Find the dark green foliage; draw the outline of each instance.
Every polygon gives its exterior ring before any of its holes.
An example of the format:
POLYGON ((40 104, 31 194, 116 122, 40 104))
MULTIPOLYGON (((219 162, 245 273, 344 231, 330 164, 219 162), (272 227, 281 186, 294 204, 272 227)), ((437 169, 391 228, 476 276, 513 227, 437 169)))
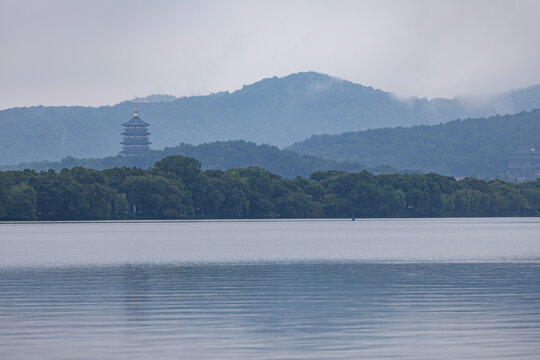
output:
POLYGON ((185 188, 181 180, 173 181, 161 176, 146 174, 142 176, 133 176, 127 177, 123 183, 122 188, 127 195, 127 200, 132 206, 134 214, 148 218, 176 218, 192 214, 193 210, 191 203, 191 194, 185 188))
MULTIPOLYGON (((281 176, 291 178, 298 176, 308 177, 314 171, 331 169, 351 171, 359 171, 367 168, 357 163, 328 160, 307 155, 300 155, 294 152, 280 149, 270 145, 259 145, 239 140, 237 141, 215 142, 196 146, 187 144, 183 144, 160 151, 155 150, 139 156, 134 157, 118 156, 99 159, 76 159, 72 157, 68 157, 59 162, 46 161, 33 163, 24 163, 14 166, 3 166, 4 170, 33 169, 38 171, 52 169, 59 171, 64 168, 71 168, 75 166, 81 166, 99 170, 116 167, 137 167, 145 169, 152 167, 156 161, 171 155, 182 155, 196 158, 201 160, 203 169, 212 169, 223 170, 253 166, 261 167, 281 176)), ((374 173, 389 172, 398 171, 387 166, 366 169, 374 173)))
POLYGON ((455 176, 499 177, 504 176, 510 153, 532 147, 540 148, 540 109, 514 115, 498 116, 489 118, 458 120, 439 125, 407 128, 391 128, 346 133, 339 135, 327 135, 313 136, 309 139, 293 145, 289 149, 297 152, 340 161, 357 161, 368 166, 383 165, 404 169, 415 169, 424 172, 434 172, 455 176))
POLYGON ((6 203, 6 210, 5 220, 34 220, 37 218, 36 213, 36 191, 30 186, 24 183, 14 185, 8 189, 6 203))
POLYGON ((7 203, 8 191, 6 183, 6 176, 5 174, 0 172, 0 218, 6 218, 7 203))
POLYGON ((226 218, 308 218, 331 217, 429 217, 452 216, 540 216, 540 180, 517 184, 468 178, 461 180, 431 173, 423 175, 411 174, 374 175, 366 171, 354 173, 339 171, 317 171, 307 178, 286 179, 258 167, 202 171, 200 162, 194 158, 181 156, 170 156, 159 161, 151 169, 116 168, 99 171, 77 167, 56 172, 52 170, 39 172, 30 170, 0 172, 0 220, 70 220, 137 219, 226 218))
MULTIPOLYGON (((224 92, 203 96, 186 97, 173 100, 156 98, 157 102, 139 103, 139 112, 143 121, 150 123, 151 140, 154 148, 160 149, 183 142, 197 144, 221 140, 243 139, 259 143, 269 143, 280 146, 286 146, 315 134, 337 134, 348 131, 397 126, 411 126, 417 124, 435 124, 465 117, 482 116, 518 112, 540 106, 540 86, 505 94, 500 97, 481 102, 466 98, 432 100, 413 98, 402 100, 390 93, 313 72, 293 74, 282 78, 268 78, 231 93, 224 92)), ((41 106, 0 110, 0 164, 15 164, 21 162, 62 159, 69 155, 81 158, 111 156, 121 151, 121 124, 130 119, 133 107, 132 102, 124 102, 113 106, 91 107, 47 107, 41 106)))

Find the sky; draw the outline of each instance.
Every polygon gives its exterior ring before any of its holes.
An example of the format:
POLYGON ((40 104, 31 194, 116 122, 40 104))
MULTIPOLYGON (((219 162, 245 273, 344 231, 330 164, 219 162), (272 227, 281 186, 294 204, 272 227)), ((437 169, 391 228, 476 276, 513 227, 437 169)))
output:
POLYGON ((315 71, 394 93, 401 97, 451 97, 468 94, 477 95, 498 93, 540 83, 540 0, 504 1, 500 0, 478 1, 404 1, 352 1, 328 0, 221 1, 57 0, 0 0, 0 109, 36 105, 105 105, 157 93, 178 96, 203 95, 224 90, 233 91, 263 78, 305 71, 315 71))

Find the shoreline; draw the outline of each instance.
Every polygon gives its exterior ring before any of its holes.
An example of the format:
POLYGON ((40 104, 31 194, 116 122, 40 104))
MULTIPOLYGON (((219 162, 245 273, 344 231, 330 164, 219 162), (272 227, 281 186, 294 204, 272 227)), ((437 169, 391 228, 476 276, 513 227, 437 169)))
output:
MULTIPOLYGON (((134 224, 139 223, 143 224, 162 223, 227 223, 231 222, 238 223, 257 223, 262 222, 267 223, 276 222, 353 222, 350 218, 298 218, 290 219, 284 218, 282 219, 161 219, 157 219, 117 220, 71 220, 41 221, 37 220, 31 221, 0 221, 0 225, 16 225, 53 224, 134 224)), ((540 222, 540 217, 536 216, 525 217, 513 216, 505 217, 406 217, 372 218, 355 218, 354 222, 367 222, 377 221, 381 222, 394 221, 401 221, 405 222, 418 221, 449 220, 501 220, 512 219, 527 220, 533 222, 536 220, 540 222)))

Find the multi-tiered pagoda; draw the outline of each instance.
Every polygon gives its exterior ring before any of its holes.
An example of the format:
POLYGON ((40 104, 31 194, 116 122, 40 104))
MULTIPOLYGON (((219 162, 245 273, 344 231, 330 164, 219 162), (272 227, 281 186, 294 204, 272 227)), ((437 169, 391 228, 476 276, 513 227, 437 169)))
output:
POLYGON ((135 103, 134 114, 131 120, 122 124, 124 127, 124 131, 122 134, 124 139, 122 143, 123 147, 123 151, 120 153, 126 156, 134 156, 142 154, 150 150, 149 147, 150 142, 148 138, 149 133, 147 129, 149 124, 141 120, 138 114, 137 102, 135 103))

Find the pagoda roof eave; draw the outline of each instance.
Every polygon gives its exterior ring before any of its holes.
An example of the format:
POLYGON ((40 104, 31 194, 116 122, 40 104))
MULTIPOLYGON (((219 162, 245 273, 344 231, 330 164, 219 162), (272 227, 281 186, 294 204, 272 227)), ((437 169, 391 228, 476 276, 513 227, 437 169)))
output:
POLYGON ((122 126, 148 126, 151 125, 141 120, 139 116, 133 116, 130 120, 122 124, 122 126))

